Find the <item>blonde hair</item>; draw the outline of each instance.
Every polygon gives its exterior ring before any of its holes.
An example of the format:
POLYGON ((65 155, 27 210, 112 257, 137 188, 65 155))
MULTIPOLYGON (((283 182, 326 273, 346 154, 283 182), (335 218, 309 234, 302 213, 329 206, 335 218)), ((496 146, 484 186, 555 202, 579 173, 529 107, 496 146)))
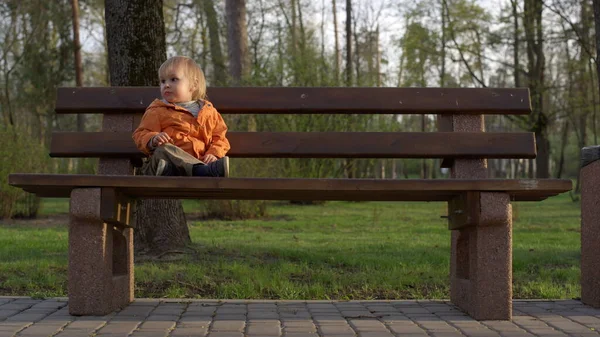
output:
POLYGON ((158 71, 159 78, 167 77, 169 72, 178 67, 183 67, 184 73, 188 78, 191 84, 194 88, 192 95, 192 100, 202 99, 206 99, 206 80, 203 72, 199 65, 191 58, 183 56, 175 56, 170 58, 161 65, 158 71))

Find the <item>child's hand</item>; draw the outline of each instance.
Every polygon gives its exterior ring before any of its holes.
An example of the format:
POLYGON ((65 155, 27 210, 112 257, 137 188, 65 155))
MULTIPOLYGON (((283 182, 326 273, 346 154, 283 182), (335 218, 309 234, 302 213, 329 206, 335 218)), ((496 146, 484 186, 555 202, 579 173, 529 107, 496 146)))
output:
POLYGON ((207 164, 218 160, 219 159, 215 156, 211 154, 205 154, 201 159, 203 162, 207 164))
POLYGON ((162 145, 166 143, 173 142, 172 138, 166 133, 165 132, 161 132, 153 137, 152 143, 154 147, 157 147, 162 145))

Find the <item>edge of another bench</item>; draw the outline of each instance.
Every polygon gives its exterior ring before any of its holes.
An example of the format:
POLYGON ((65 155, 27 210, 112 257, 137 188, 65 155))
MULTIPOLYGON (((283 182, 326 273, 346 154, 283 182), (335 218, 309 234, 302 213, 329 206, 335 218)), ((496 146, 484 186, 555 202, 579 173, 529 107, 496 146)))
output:
POLYGON ((54 174, 10 174, 8 180, 10 185, 18 187, 42 197, 69 197, 73 188, 110 188, 130 197, 139 198, 213 199, 280 200, 348 200, 381 201, 447 201, 465 192, 504 192, 510 194, 512 201, 538 201, 571 190, 572 182, 566 179, 405 179, 401 180, 381 179, 328 179, 306 178, 210 178, 98 175, 54 174))

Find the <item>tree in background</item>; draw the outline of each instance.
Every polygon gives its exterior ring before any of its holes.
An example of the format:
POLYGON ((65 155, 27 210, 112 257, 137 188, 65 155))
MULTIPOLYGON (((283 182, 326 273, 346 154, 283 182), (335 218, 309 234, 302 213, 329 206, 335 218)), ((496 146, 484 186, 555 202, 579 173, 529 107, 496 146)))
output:
POLYGON ((213 72, 214 86, 224 86, 227 82, 227 74, 224 57, 222 51, 220 39, 218 19, 213 0, 203 0, 204 10, 206 15, 209 33, 210 45, 210 51, 213 67, 213 72))
POLYGON ((250 69, 249 65, 248 42, 246 23, 246 9, 245 0, 226 0, 227 31, 228 35, 229 61, 229 70, 233 85, 240 85, 245 77, 247 77, 250 69))
MULTIPOLYGON (((542 2, 538 0, 524 0, 524 22, 523 20, 525 34, 528 70, 527 75, 527 84, 531 91, 532 113, 529 120, 530 130, 535 133, 536 137, 537 152, 536 163, 536 177, 541 178, 549 178, 549 153, 548 126, 549 120, 547 115, 544 110, 545 80, 546 59, 545 59, 542 17, 543 7, 542 2)), ((533 177, 533 166, 531 166, 530 177, 533 177)))
POLYGON ((0 217, 35 217, 39 207, 39 199, 33 195, 8 186, 6 176, 11 172, 41 172, 54 171, 64 172, 68 169, 59 162, 51 163, 48 157, 46 149, 49 143, 50 131, 54 128, 60 129, 69 124, 71 115, 64 118, 57 118, 53 111, 57 86, 73 78, 72 66, 73 60, 71 33, 71 12, 70 1, 60 0, 49 2, 39 2, 12 0, 0 2, 0 113, 0 136, 4 141, 0 153, 2 160, 0 167, 0 217))
MULTIPOLYGON (((110 79, 111 86, 158 86, 158 68, 166 59, 166 53, 165 30, 163 18, 163 0, 106 0, 105 11, 107 35, 110 79)), ((167 252, 175 252, 191 242, 190 236, 182 206, 180 200, 161 200, 149 199, 137 201, 135 240, 136 253, 163 254, 167 252)))

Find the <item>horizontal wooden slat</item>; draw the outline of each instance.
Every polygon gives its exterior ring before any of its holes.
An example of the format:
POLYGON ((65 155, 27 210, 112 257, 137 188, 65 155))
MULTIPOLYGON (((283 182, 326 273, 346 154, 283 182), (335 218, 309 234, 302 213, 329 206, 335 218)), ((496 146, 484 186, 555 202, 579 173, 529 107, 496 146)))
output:
MULTIPOLYGON (((207 90, 210 99, 221 114, 300 114, 323 113, 378 114, 529 114, 531 110, 528 88, 378 88, 284 87, 242 87, 232 88, 214 87, 207 90)), ((95 87, 79 88, 58 88, 56 108, 56 113, 142 113, 153 100, 161 96, 158 87, 95 87)))
POLYGON ((525 179, 521 180, 507 179, 468 180, 458 179, 419 179, 413 180, 335 179, 257 178, 207 178, 185 177, 121 176, 47 174, 9 174, 9 184, 44 197, 68 197, 73 188, 115 187, 118 192, 131 197, 157 198, 232 199, 265 200, 360 200, 383 201, 445 201, 465 191, 483 191, 506 192, 510 194, 512 199, 518 201, 540 200, 571 189, 571 181, 566 179, 525 179))
MULTIPOLYGON (((418 132, 412 133, 390 132, 385 133, 363 132, 313 132, 309 133, 289 132, 231 132, 227 134, 232 147, 228 155, 232 157, 275 158, 453 158, 535 158, 536 152, 533 133, 500 133, 418 132)), ((53 133, 51 145, 51 157, 138 157, 142 155, 135 146, 130 133, 104 132, 89 133, 69 132, 53 133)))

